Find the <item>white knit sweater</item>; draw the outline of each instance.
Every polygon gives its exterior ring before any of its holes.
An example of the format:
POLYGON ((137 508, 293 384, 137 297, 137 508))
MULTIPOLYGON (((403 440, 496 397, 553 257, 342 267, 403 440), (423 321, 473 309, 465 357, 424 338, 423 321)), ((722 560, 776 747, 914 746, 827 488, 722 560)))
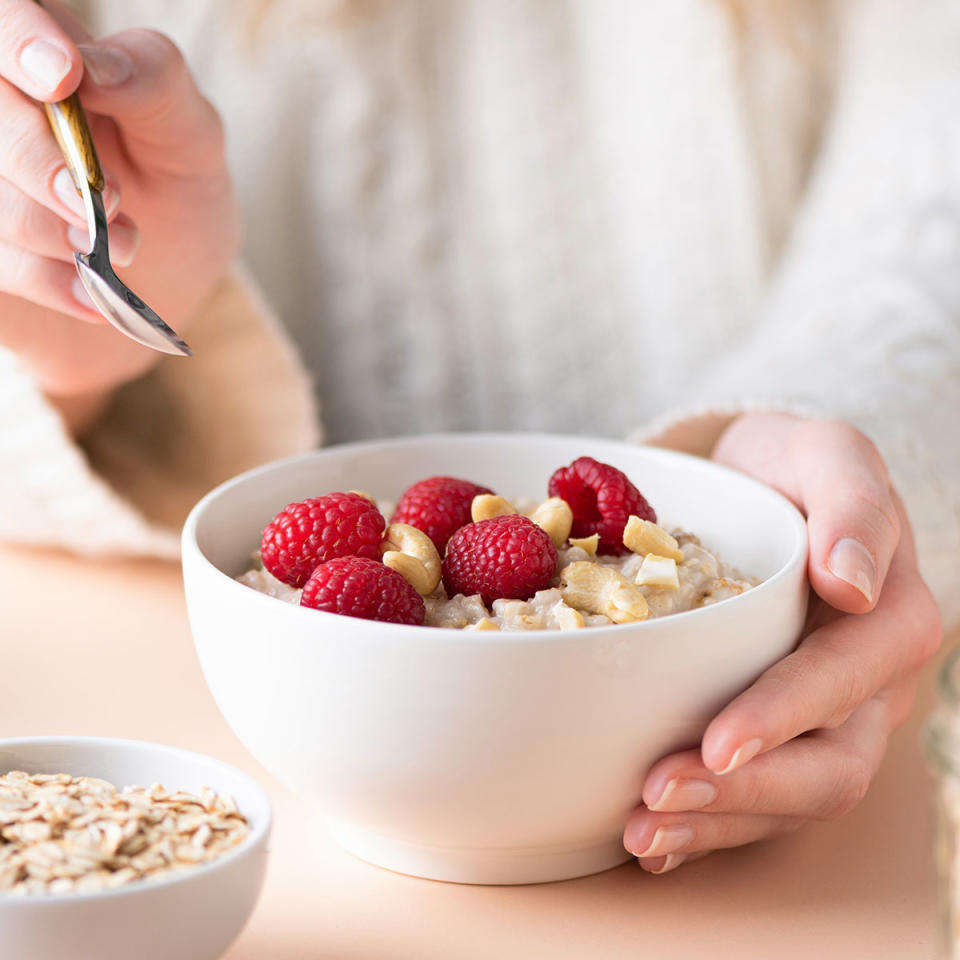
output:
MULTIPOLYGON (((95 0, 84 12, 100 31, 147 24, 174 35, 227 122, 232 162, 249 226, 246 260, 314 376, 330 441, 439 429, 515 428, 670 437, 675 446, 690 444, 672 425, 710 410, 777 407, 848 419, 872 436, 888 459, 918 531, 923 567, 949 618, 960 615, 960 126, 960 7, 950 0, 853 0, 773 4, 760 0, 733 6, 712 0, 392 0, 363 4, 357 19, 325 18, 338 4, 276 0, 254 38, 240 26, 236 4, 187 0, 95 0)), ((205 308, 196 361, 162 361, 155 374, 124 389, 123 403, 92 433, 85 462, 10 356, 0 356, 1 411, 19 411, 0 425, 0 501, 14 508, 0 517, 0 534, 91 550, 170 551, 169 526, 203 487, 240 467, 314 443, 308 392, 291 350, 249 287, 232 282, 205 308), (162 445, 129 411, 147 409, 162 423, 168 403, 188 428, 189 449, 169 430, 162 445), (233 401, 209 386, 226 378, 257 395, 233 401), (170 497, 160 508, 146 491, 161 469, 170 497), (235 329, 230 350, 216 328, 225 321, 235 329)))

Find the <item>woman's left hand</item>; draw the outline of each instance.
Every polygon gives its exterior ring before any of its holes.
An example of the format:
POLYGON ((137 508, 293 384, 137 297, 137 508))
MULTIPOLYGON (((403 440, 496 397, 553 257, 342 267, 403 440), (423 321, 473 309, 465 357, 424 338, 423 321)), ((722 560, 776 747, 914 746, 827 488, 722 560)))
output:
POLYGON ((916 553, 908 520, 875 447, 864 435, 845 423, 804 420, 783 414, 745 414, 733 422, 720 438, 713 455, 716 461, 754 476, 788 496, 807 516, 810 547, 808 571, 813 592, 805 637, 794 652, 774 665, 712 720, 699 747, 658 760, 645 779, 642 800, 625 828, 624 843, 647 872, 664 873, 708 851, 740 845, 794 830, 808 820, 834 819, 853 809, 863 797, 881 761, 890 732, 908 717, 919 671, 937 650, 942 633, 936 602, 918 573, 916 553))

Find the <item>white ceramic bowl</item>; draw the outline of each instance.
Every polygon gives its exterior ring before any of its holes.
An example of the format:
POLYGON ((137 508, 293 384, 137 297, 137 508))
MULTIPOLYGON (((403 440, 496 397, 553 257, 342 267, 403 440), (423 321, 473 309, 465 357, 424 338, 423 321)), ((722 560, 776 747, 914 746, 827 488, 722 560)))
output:
POLYGON ((789 502, 763 485, 706 461, 651 448, 579 437, 477 434, 423 437, 341 446, 269 465, 237 477, 209 493, 192 511, 183 533, 183 562, 189 615, 202 669, 224 717, 252 753, 280 779, 316 801, 340 843, 362 859, 402 872, 442 880, 481 883, 522 883, 562 879, 607 869, 629 858, 620 841, 625 821, 639 799, 645 772, 662 754, 696 744, 711 716, 767 667, 792 649, 801 631, 806 604, 804 520, 789 502), (263 526, 288 503, 335 490, 359 489, 394 502, 409 484, 434 474, 450 474, 486 484, 504 496, 545 496, 549 474, 583 454, 614 464, 630 475, 666 524, 683 526, 742 570, 765 579, 761 586, 714 606, 647 622, 568 632, 470 632, 379 623, 299 608, 258 593, 232 579, 249 567, 263 526))
POLYGON ((233 797, 252 828, 242 843, 216 860, 150 883, 135 883, 113 890, 89 894, 33 895, 24 897, 0 893, 0 957, 21 960, 213 960, 224 953, 243 928, 259 896, 265 870, 271 818, 270 802, 262 789, 247 775, 214 759, 177 748, 147 742, 97 737, 41 737, 0 740, 0 773, 17 769, 32 773, 64 773, 102 778, 118 786, 162 784, 168 788, 198 792, 206 785, 233 797))

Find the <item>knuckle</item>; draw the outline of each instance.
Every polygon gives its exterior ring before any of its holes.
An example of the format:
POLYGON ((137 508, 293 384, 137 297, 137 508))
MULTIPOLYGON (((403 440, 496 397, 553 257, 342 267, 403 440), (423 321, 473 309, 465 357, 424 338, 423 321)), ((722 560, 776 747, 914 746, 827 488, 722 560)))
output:
MULTIPOLYGON (((58 154, 56 163, 45 155, 48 144, 52 147, 52 136, 43 121, 39 111, 34 111, 28 120, 24 118, 9 133, 9 137, 4 145, 4 157, 1 172, 8 179, 15 184, 23 182, 25 175, 47 177, 52 181, 53 175, 60 162, 58 154)), ((53 154, 52 148, 50 152, 52 158, 53 154)))
POLYGON ((36 22, 28 5, 8 3, 1 3, 0 8, 0 34, 5 40, 4 46, 16 48, 23 44, 37 34, 36 22))
POLYGON ((29 246, 34 237, 35 227, 33 213, 33 204, 29 202, 14 202, 7 206, 2 219, 3 225, 3 232, 11 242, 20 245, 29 246))
POLYGON ((861 480, 848 489, 848 495, 855 503, 879 514, 887 525, 899 532, 899 517, 895 504, 888 487, 861 480))
POLYGON ((0 283, 6 292, 22 295, 29 291, 36 290, 40 281, 39 258, 25 249, 15 247, 10 249, 10 254, 6 261, 2 279, 0 283))
POLYGON ((915 656, 912 666, 917 670, 935 655, 941 644, 944 632, 941 613, 935 599, 927 586, 918 576, 919 601, 913 609, 911 621, 914 627, 914 650, 915 656))
POLYGON ((816 811, 816 818, 823 820, 837 819, 852 811, 864 798, 869 788, 872 778, 872 772, 865 760, 856 756, 848 756, 841 765, 836 778, 816 811))
POLYGON ((159 70, 166 74, 174 75, 186 71, 186 62, 182 52, 176 43, 167 35, 157 30, 149 28, 134 28, 126 34, 134 44, 146 51, 159 70))
POLYGON ((828 711, 821 726, 827 729, 835 729, 845 723, 853 712, 864 702, 868 694, 857 672, 848 669, 839 671, 835 679, 831 697, 832 703, 831 707, 828 711))

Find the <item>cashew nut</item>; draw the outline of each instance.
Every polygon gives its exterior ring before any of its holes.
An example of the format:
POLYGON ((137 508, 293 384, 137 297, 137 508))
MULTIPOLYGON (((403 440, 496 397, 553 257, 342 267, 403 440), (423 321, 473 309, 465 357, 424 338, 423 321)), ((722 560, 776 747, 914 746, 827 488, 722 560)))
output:
POLYGON ((623 535, 623 543, 633 552, 639 555, 653 554, 674 559, 678 564, 683 562, 684 556, 676 539, 669 534, 665 529, 656 524, 632 515, 628 519, 623 535))
POLYGON ((644 620, 649 616, 649 609, 645 598, 640 589, 615 569, 588 561, 580 561, 570 564, 560 571, 561 591, 564 601, 570 606, 586 612, 605 615, 616 624, 644 620))
POLYGON ((542 528, 550 537, 555 547, 559 548, 563 545, 569 536, 573 521, 573 515, 570 506, 562 499, 558 497, 551 497, 543 502, 529 515, 529 519, 542 528))
POLYGON ((572 547, 577 547, 583 550, 590 556, 596 556, 599 543, 599 534, 596 533, 588 537, 582 538, 570 538, 569 542, 572 547))
POLYGON ((403 576, 419 594, 426 597, 435 591, 440 581, 442 571, 439 553, 430 538, 422 531, 408 524, 396 523, 388 526, 380 546, 383 563, 403 576))
POLYGON ((570 630, 583 628, 585 624, 581 613, 564 602, 560 602, 554 606, 551 611, 559 629, 562 630, 570 630))
POLYGON ((634 581, 638 585, 656 587, 673 590, 679 589, 679 581, 676 561, 671 557, 663 557, 649 552, 645 557, 634 581))
POLYGON ((471 517, 474 522, 478 522, 498 516, 517 514, 516 510, 511 503, 504 498, 493 494, 481 494, 474 497, 471 503, 471 517))

